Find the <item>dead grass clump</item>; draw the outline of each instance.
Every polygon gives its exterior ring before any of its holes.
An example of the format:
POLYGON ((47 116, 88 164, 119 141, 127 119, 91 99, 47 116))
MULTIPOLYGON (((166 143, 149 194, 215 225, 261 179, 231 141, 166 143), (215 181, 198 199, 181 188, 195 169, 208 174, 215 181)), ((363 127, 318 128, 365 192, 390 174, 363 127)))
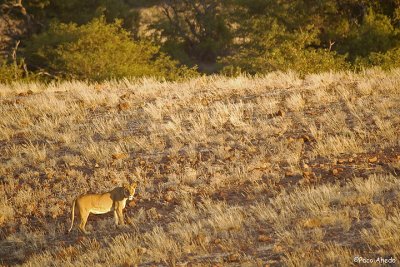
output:
POLYGON ((5 224, 9 221, 12 221, 14 217, 14 211, 13 207, 9 204, 9 202, 5 196, 3 194, 0 204, 0 226, 4 225, 5 224))
POLYGON ((20 151, 21 151, 21 155, 28 161, 32 161, 33 164, 36 164, 45 161, 47 157, 47 152, 46 145, 34 144, 30 142, 29 143, 23 144, 20 151))
POLYGON ((177 237, 178 242, 182 245, 182 251, 184 254, 203 253, 207 253, 209 252, 208 248, 211 241, 210 235, 205 226, 202 222, 187 222, 183 223, 181 222, 178 222, 170 224, 169 229, 170 233, 177 237))
POLYGON ((400 227, 399 223, 400 215, 399 209, 396 209, 391 216, 380 217, 375 215, 372 221, 373 229, 362 229, 362 237, 365 242, 370 245, 378 248, 387 255, 395 255, 398 257, 400 254, 400 227))
POLYGON ((198 175, 197 170, 190 167, 185 167, 183 172, 180 176, 179 180, 184 184, 191 186, 194 186, 198 181, 197 182, 198 175))
POLYGON ((358 138, 352 134, 348 136, 336 135, 330 135, 323 137, 319 138, 318 142, 316 143, 315 148, 312 152, 317 156, 338 156, 342 154, 362 153, 366 150, 361 146, 362 142, 360 142, 358 138))
POLYGON ((123 266, 126 265, 136 265, 140 263, 142 256, 147 250, 141 247, 137 237, 130 235, 126 234, 122 234, 112 239, 109 243, 110 247, 107 253, 107 257, 106 261, 111 264, 115 264, 123 266))
POLYGON ((150 232, 145 234, 145 241, 148 247, 148 253, 153 261, 159 262, 163 262, 170 265, 175 265, 177 259, 179 259, 182 254, 181 246, 177 244, 174 238, 168 235, 162 228, 157 226, 150 232))
POLYGON ((350 265, 353 261, 355 255, 359 255, 355 251, 349 248, 345 247, 330 242, 327 244, 322 244, 318 249, 318 253, 316 253, 316 248, 311 245, 306 249, 303 248, 298 250, 298 251, 286 253, 283 260, 284 264, 288 266, 322 266, 320 265, 329 266, 346 266, 350 265))
POLYGON ((239 207, 227 207, 224 202, 214 202, 209 199, 203 199, 202 203, 199 204, 199 214, 205 214, 207 219, 207 224, 210 228, 214 230, 215 233, 227 231, 237 231, 241 229, 243 225, 244 221, 243 212, 239 207))
POLYGON ((295 93, 297 94, 293 94, 288 98, 287 98, 285 103, 287 108, 290 110, 297 111, 303 110, 305 106, 306 103, 303 97, 300 93, 295 93))

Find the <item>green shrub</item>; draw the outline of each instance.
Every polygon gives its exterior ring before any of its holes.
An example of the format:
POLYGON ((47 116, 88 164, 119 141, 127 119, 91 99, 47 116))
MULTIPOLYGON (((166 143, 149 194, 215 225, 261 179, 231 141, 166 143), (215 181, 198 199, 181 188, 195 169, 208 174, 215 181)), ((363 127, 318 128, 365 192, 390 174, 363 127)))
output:
POLYGON ((159 51, 159 47, 143 41, 141 42, 132 41, 128 32, 121 27, 121 21, 116 21, 112 24, 106 24, 104 17, 93 20, 87 24, 80 26, 73 24, 53 23, 47 31, 41 34, 36 36, 32 39, 29 47, 26 51, 27 57, 30 59, 29 64, 37 69, 43 69, 48 71, 52 74, 66 78, 70 78, 97 81, 107 79, 118 79, 124 77, 136 77, 149 76, 170 79, 177 79, 181 77, 196 75, 195 70, 184 67, 179 67, 177 62, 172 60, 167 56, 159 51))
POLYGON ((24 61, 20 61, 20 64, 14 65, 16 64, 9 64, 5 61, 0 61, 0 83, 10 83, 13 81, 22 79, 24 75, 23 62, 24 61))
POLYGON ((380 53, 372 52, 368 57, 364 58, 358 58, 356 61, 356 68, 359 69, 379 66, 380 67, 385 70, 387 70, 395 68, 400 68, 400 47, 398 47, 388 51, 385 53, 380 53))
POLYGON ((348 36, 342 43, 339 47, 340 52, 345 53, 349 53, 350 57, 349 59, 354 62, 358 58, 362 57, 366 58, 372 53, 384 53, 399 44, 398 37, 398 31, 393 26, 389 17, 381 14, 375 14, 370 8, 366 14, 365 14, 361 25, 353 27, 348 36))
POLYGON ((259 33, 251 37, 252 42, 240 49, 238 53, 225 58, 221 61, 225 66, 222 73, 229 74, 234 74, 239 71, 254 74, 259 73, 261 74, 279 70, 284 71, 291 70, 296 71, 302 74, 323 72, 333 70, 340 70, 348 68, 350 64, 346 63, 345 56, 339 55, 335 52, 320 48, 320 49, 312 47, 317 41, 317 32, 314 28, 310 28, 306 31, 300 31, 290 32, 284 27, 272 21, 268 26, 269 30, 259 33))

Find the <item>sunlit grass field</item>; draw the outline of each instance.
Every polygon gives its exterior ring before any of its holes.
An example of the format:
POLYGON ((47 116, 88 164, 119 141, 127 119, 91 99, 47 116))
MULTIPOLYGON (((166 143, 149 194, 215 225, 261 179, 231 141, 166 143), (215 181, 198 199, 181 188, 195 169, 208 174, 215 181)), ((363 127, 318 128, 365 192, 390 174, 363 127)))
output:
POLYGON ((162 82, 150 79, 112 81, 99 84, 90 84, 76 81, 44 85, 40 83, 0 85, 0 262, 6 265, 21 264, 32 266, 165 266, 303 266, 352 265, 354 257, 400 259, 400 70, 390 71, 368 70, 359 74, 347 72, 318 74, 301 77, 294 73, 272 73, 266 76, 229 78, 220 76, 202 77, 183 82, 162 82), (133 178, 139 182, 140 192, 125 210, 126 227, 115 229, 112 214, 90 216, 87 227, 93 234, 83 235, 76 229, 69 235, 71 203, 76 196, 83 193, 108 191, 133 178))

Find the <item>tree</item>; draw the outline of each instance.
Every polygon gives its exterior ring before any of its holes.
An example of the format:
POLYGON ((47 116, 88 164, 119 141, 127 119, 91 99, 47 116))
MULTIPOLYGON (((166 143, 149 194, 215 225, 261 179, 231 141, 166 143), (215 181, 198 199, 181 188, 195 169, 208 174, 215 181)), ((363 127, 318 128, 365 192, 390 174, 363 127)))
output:
MULTIPOLYGON (((296 0, 292 1, 280 0, 267 1, 263 0, 233 0, 235 7, 230 17, 232 24, 237 26, 232 33, 235 38, 228 57, 224 58, 220 61, 226 65, 224 71, 234 72, 238 70, 252 73, 291 69, 304 73, 310 72, 342 69, 357 65, 361 62, 368 62, 361 59, 369 59, 372 54, 375 58, 399 46, 399 8, 400 2, 396 0, 317 0, 296 0)), ((388 58, 393 58, 396 53, 390 52, 388 58)), ((394 62, 392 59, 384 62, 394 62)), ((373 60, 378 62, 383 60, 373 60)))
POLYGON ((318 9, 329 7, 320 3, 315 8, 310 1, 287 1, 280 6, 280 1, 266 1, 256 0, 250 1, 238 0, 233 19, 237 26, 233 34, 238 37, 232 46, 231 55, 220 60, 225 65, 224 72, 229 73, 235 73, 243 71, 253 74, 270 72, 271 71, 292 69, 301 73, 305 73, 344 69, 348 67, 344 57, 332 51, 330 46, 324 46, 319 38, 321 29, 313 23, 317 22, 318 9))
POLYGON ((231 40, 231 35, 226 20, 226 15, 224 9, 223 1, 209 0, 166 0, 162 6, 162 10, 163 16, 155 26, 161 33, 159 39, 166 51, 183 62, 189 64, 215 63, 218 56, 220 56, 224 54, 231 40))
POLYGON ((140 42, 132 41, 128 32, 121 27, 121 21, 117 21, 111 24, 107 24, 104 17, 102 17, 80 26, 73 23, 66 24, 60 23, 54 23, 50 26, 49 30, 32 38, 30 45, 25 52, 30 66, 34 67, 38 70, 42 69, 48 71, 52 74, 60 77, 99 81, 100 80, 115 78, 148 76, 161 77, 168 79, 175 79, 187 75, 195 75, 193 70, 178 66, 177 62, 172 60, 167 56, 159 51, 159 47, 143 41, 140 42))
POLYGON ((363 16, 362 22, 358 25, 350 30, 348 35, 342 41, 338 50, 343 53, 345 52, 350 54, 350 58, 353 62, 358 58, 362 57, 363 58, 367 57, 372 53, 385 52, 399 45, 399 30, 394 27, 388 17, 382 14, 377 14, 371 9, 363 16))
POLYGON ((24 4, 27 12, 36 22, 42 26, 40 30, 45 30, 46 27, 53 19, 63 23, 68 23, 72 22, 80 25, 85 24, 95 18, 98 18, 103 15, 108 22, 112 22, 116 19, 121 19, 124 21, 124 25, 128 30, 135 26, 139 15, 133 10, 129 6, 124 0, 87 0, 83 1, 79 0, 25 0, 24 4))
POLYGON ((260 33, 256 30, 257 34, 247 36, 247 40, 238 44, 235 53, 228 57, 223 58, 221 61, 226 67, 222 70, 228 74, 235 74, 239 72, 246 72, 251 74, 262 73, 266 73, 279 70, 284 71, 293 70, 303 74, 321 72, 325 71, 346 69, 348 65, 345 61, 345 57, 339 55, 327 49, 316 49, 311 45, 319 40, 316 39, 317 33, 314 28, 310 28, 291 32, 284 27, 273 20, 269 21, 265 19, 254 24, 257 28, 260 23, 265 23, 265 31, 260 33))

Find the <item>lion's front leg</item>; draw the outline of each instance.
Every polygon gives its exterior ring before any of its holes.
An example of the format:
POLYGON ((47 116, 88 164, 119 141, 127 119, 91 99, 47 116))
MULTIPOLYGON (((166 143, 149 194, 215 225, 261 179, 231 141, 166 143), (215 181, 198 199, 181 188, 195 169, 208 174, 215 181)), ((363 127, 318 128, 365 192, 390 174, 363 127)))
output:
POLYGON ((125 225, 124 220, 123 214, 123 210, 122 208, 118 208, 117 211, 117 213, 119 221, 119 225, 125 225))
POLYGON ((116 228, 118 225, 119 220, 118 215, 116 210, 114 210, 114 218, 116 228))

